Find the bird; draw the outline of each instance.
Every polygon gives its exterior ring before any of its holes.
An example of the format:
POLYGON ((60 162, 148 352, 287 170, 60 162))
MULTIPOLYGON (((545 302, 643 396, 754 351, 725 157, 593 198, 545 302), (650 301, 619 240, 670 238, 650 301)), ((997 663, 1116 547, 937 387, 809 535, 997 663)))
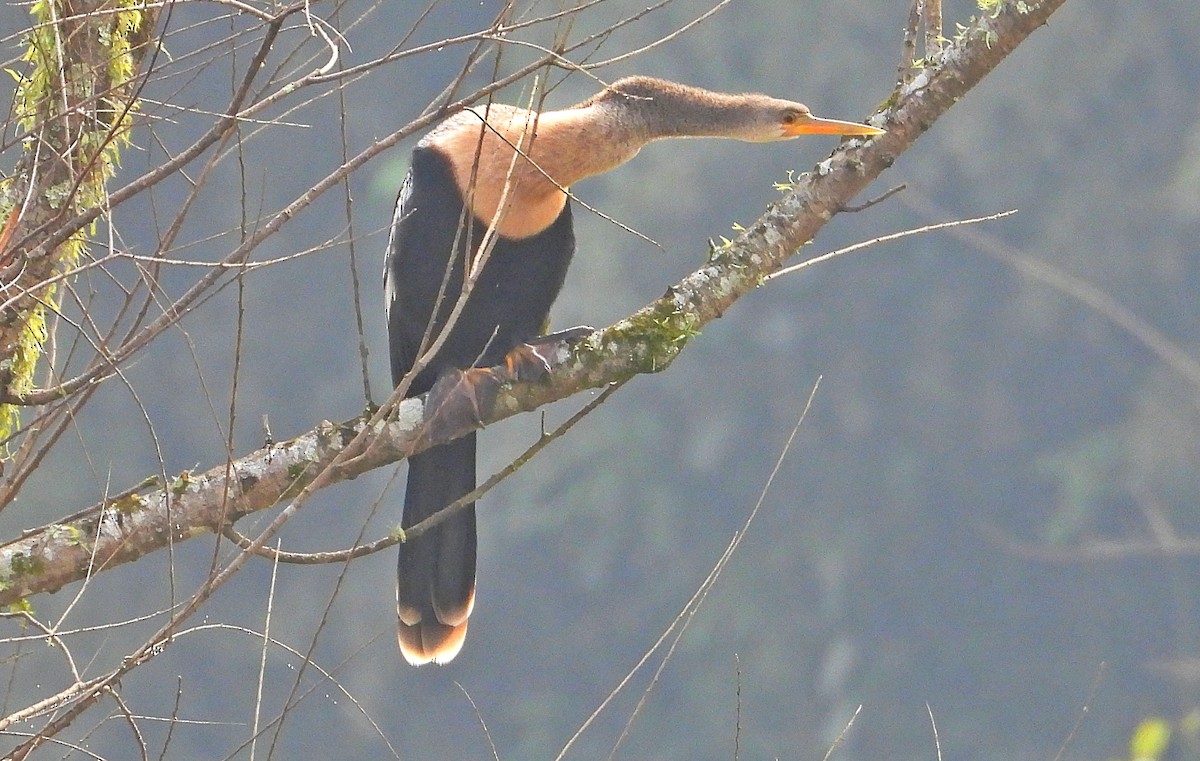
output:
MULTIPOLYGON (((575 247, 570 189, 578 181, 610 171, 632 159, 648 143, 662 139, 710 137, 755 142, 786 140, 803 135, 876 136, 885 131, 859 123, 815 117, 806 105, 757 93, 722 93, 645 76, 619 78, 588 99, 561 110, 533 110, 494 102, 462 110, 444 120, 417 142, 396 205, 387 246, 384 279, 391 373, 397 387, 444 331, 456 306, 460 310, 430 360, 412 376, 405 397, 424 395, 449 371, 497 366, 511 350, 542 335, 551 307, 562 288, 575 247)), ((450 662, 461 650, 476 597, 476 517, 473 502, 427 532, 400 545, 397 588, 398 643, 404 659, 412 665, 450 662)), ((476 437, 474 433, 410 456, 401 528, 410 528, 475 489, 476 437)))

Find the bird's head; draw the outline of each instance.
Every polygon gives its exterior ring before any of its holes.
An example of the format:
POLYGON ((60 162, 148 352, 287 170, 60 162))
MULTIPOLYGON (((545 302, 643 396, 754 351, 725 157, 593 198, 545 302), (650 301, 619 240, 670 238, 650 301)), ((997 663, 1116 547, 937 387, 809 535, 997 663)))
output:
POLYGON ((651 138, 694 136, 724 137, 753 142, 765 142, 790 139, 804 135, 872 136, 882 134, 884 130, 859 123, 816 117, 805 104, 756 93, 731 94, 715 92, 644 76, 620 79, 580 106, 597 106, 615 108, 622 119, 647 125, 651 138))
POLYGON ((879 128, 852 121, 843 121, 839 119, 823 119, 819 116, 814 116, 806 104, 760 95, 745 95, 744 108, 746 114, 744 132, 740 138, 757 143, 766 143, 775 140, 788 140, 809 134, 840 134, 847 137, 870 137, 885 133, 879 128))
POLYGON ((808 135, 874 136, 884 134, 885 130, 859 123, 823 118, 814 116, 806 105, 783 101, 777 105, 769 106, 764 121, 770 122, 772 129, 764 129, 764 135, 774 132, 775 137, 767 137, 766 140, 782 140, 808 135))

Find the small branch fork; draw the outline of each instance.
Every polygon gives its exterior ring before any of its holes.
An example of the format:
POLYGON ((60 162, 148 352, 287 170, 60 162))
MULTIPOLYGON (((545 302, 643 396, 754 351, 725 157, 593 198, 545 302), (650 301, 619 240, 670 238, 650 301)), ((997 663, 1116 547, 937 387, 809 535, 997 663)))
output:
POLYGON ((912 0, 909 16, 903 32, 901 53, 898 67, 897 82, 900 88, 911 84, 919 70, 929 65, 940 63, 944 48, 941 0, 912 0), (917 56, 917 42, 924 27, 923 46, 923 55, 917 56))
POLYGON ((868 209, 890 198, 906 189, 906 184, 902 184, 895 186, 883 193, 860 204, 854 205, 848 204, 841 207, 840 211, 844 213, 857 213, 868 209))

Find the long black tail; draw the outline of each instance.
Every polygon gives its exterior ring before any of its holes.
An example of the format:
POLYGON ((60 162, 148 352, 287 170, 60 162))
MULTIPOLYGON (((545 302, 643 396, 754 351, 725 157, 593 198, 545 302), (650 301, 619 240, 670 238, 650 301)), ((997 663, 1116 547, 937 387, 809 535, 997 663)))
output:
MULTIPOLYGON (((476 548, 476 521, 473 503, 417 539, 401 545, 398 564, 397 604, 399 644, 402 654, 410 664, 446 663, 457 655, 463 644, 475 594, 476 548)), ((411 527, 475 488, 476 435, 471 434, 448 444, 436 447, 409 458, 409 471, 402 524, 404 528, 411 527)))

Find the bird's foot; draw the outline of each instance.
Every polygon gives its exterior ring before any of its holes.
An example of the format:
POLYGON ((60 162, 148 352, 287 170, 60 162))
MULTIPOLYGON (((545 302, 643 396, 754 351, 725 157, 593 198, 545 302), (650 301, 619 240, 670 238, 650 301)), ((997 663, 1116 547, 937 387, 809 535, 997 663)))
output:
POLYGON ((574 345, 596 331, 590 326, 576 326, 564 330, 541 336, 514 348, 506 354, 504 364, 510 380, 519 382, 540 380, 550 373, 551 367, 549 355, 560 343, 574 345))
POLYGON ((574 344, 592 334, 594 329, 587 326, 578 326, 533 339, 512 349, 506 354, 503 364, 497 367, 448 370, 439 377, 428 393, 425 404, 424 427, 421 435, 432 443, 444 443, 466 432, 480 427, 492 413, 499 390, 505 383, 537 381, 543 379, 550 371, 550 353, 562 343, 574 344))

